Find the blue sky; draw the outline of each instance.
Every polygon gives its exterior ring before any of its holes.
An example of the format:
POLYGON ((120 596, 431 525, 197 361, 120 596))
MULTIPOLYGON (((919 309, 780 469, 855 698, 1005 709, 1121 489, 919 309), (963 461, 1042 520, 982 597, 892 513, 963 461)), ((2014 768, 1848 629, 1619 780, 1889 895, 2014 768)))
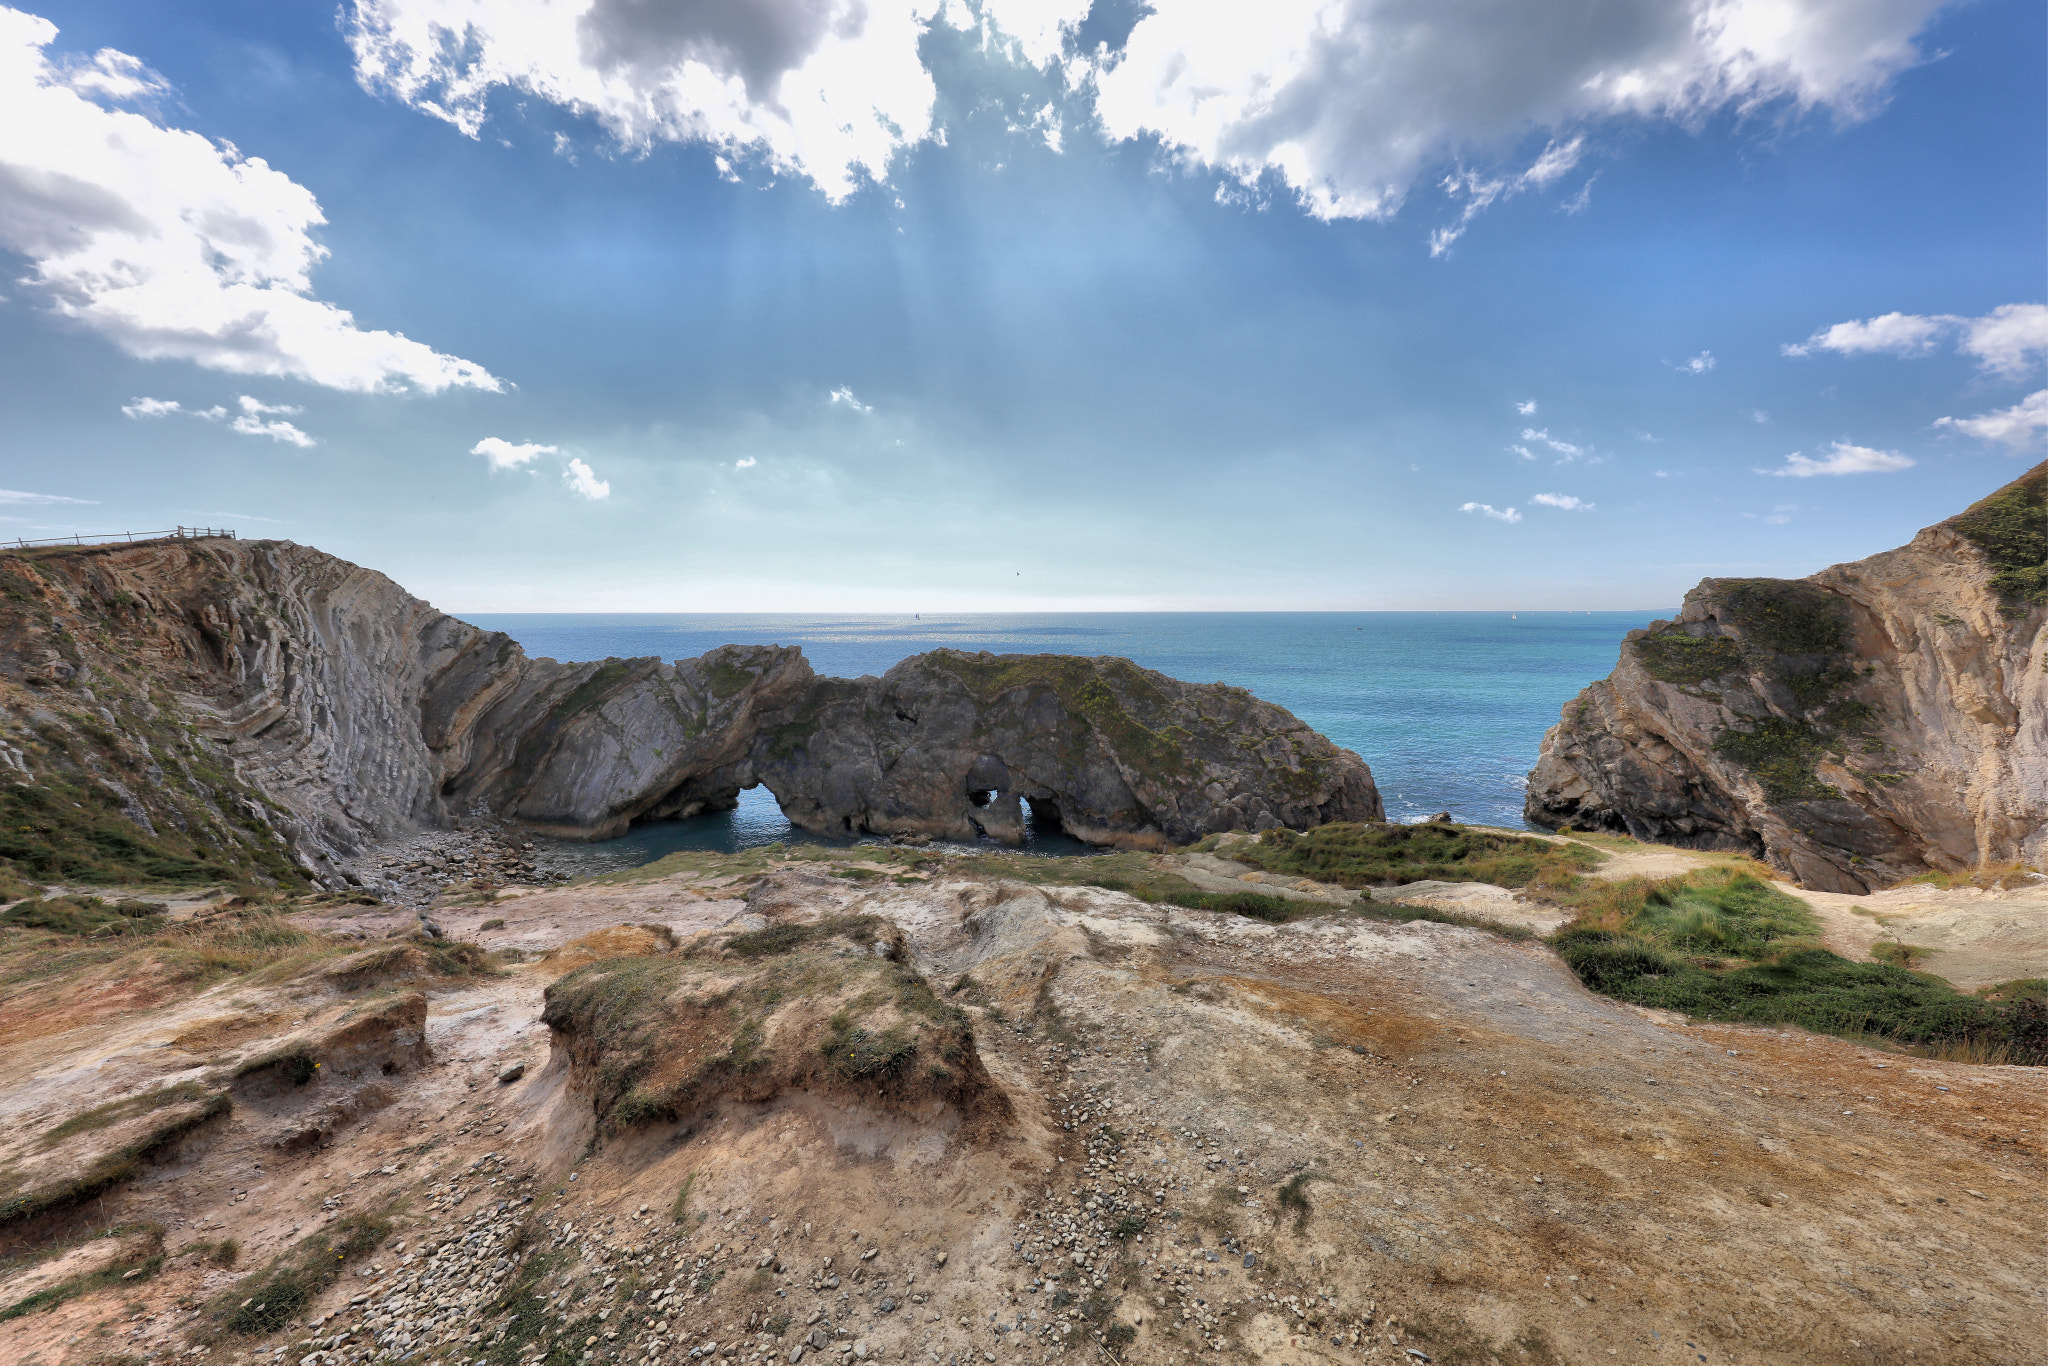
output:
POLYGON ((1276 0, 1263 7, 1118 0, 668 0, 348 0, 335 7, 98 1, 0 13, 0 536, 213 523, 308 543, 382 570, 449 611, 1660 608, 1705 574, 1798 574, 1892 546, 2039 460, 2048 426, 2048 161, 2040 4, 1919 0, 1276 0))

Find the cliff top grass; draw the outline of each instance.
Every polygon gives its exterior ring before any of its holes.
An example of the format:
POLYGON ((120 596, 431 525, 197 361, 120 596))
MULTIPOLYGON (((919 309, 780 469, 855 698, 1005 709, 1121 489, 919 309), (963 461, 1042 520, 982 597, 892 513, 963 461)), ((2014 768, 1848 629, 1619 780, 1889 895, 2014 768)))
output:
MULTIPOLYGON (((1164 677, 1119 657, 1085 657, 1047 654, 995 656, 940 648, 922 657, 926 667, 954 676, 976 698, 985 703, 1017 688, 1043 687, 1054 693, 1069 712, 1083 718, 1121 760, 1145 775, 1168 779, 1190 772, 1190 762, 1182 746, 1190 733, 1173 723, 1158 731, 1150 723, 1169 722, 1176 705, 1160 685, 1164 677)), ((1247 702, 1251 694, 1214 685, 1200 690, 1247 702)))
POLYGON ((1858 963, 1820 946, 1818 922, 1806 904, 1746 870, 1726 866, 1700 869, 1672 878, 1589 879, 1545 893, 1577 913, 1550 941, 1587 987, 1620 1000, 1709 1019, 1766 1024, 1789 1024, 1860 1040, 1885 1042, 1939 1057, 1970 1061, 2048 1065, 2048 1002, 2018 991, 2007 1001, 1967 995, 1935 976, 1912 971, 1904 962, 1858 963))
POLYGON ((1605 861, 1603 855, 1578 843, 1562 843, 1446 822, 1377 825, 1334 823, 1300 833, 1280 828, 1263 833, 1256 841, 1234 844, 1228 856, 1268 872, 1294 875, 1353 888, 1396 886, 1423 880, 1483 882, 1517 889, 1536 882, 1563 883, 1605 861))
POLYGON ((1947 523, 1981 550, 1995 570, 1991 586, 2013 610, 2021 612, 2048 602, 2048 461, 1954 516, 1947 523))

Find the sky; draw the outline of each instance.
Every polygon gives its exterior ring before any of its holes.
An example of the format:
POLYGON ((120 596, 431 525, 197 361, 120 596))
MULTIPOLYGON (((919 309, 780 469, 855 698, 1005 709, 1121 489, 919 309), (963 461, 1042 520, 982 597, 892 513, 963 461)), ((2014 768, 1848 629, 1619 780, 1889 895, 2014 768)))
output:
POLYGON ((1894 546, 2041 460, 2048 434, 2048 18, 2036 0, 876 0, 343 0, 337 5, 101 0, 0 9, 0 539, 212 525, 311 545, 382 571, 447 611, 966 611, 1665 608, 1706 575, 1798 575, 1894 546))

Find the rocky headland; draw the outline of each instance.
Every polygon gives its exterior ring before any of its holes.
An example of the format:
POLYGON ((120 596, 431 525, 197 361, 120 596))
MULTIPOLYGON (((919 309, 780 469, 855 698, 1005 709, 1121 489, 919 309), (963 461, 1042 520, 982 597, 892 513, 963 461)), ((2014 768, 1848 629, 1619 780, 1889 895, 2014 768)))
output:
MULTIPOLYGON (((1383 820, 1364 763, 1239 689, 1185 685, 1117 660, 929 653, 874 679, 818 679, 794 649, 722 649, 696 660, 558 664, 440 614, 371 572, 293 545, 215 541, 0 557, 0 1361, 28 1366, 1055 1366, 1363 1366, 1391 1362, 2023 1363, 2038 1356, 2048 1080, 2048 1061, 2048 900, 2034 884, 1798 897, 1742 851, 1383 820), (807 829, 896 836, 690 854, 565 882, 539 831, 600 836, 639 818, 715 808, 759 782, 807 829), (1026 807, 1108 851, 1056 860, 1012 851, 1026 807)), ((1780 584, 1781 618, 1724 589, 1760 698, 1817 696, 1800 725, 1861 725, 1880 703, 1836 647, 1851 635, 1831 590, 1780 584)), ((1643 637, 1683 639, 1723 650, 1705 615, 1643 637)), ((1706 679, 1736 707, 1736 677, 1706 679)))
POLYGON ((33 875, 234 873, 343 886, 364 846, 405 833, 486 819, 569 838, 605 838, 639 820, 731 808, 744 787, 767 786, 796 825, 824 836, 905 835, 1022 844, 1026 817, 1099 846, 1162 847, 1219 831, 1380 819, 1381 803, 1366 765, 1280 709, 1232 686, 1185 684, 1119 659, 933 652, 906 660, 880 678, 819 678, 797 648, 726 646, 695 660, 615 659, 580 664, 528 658, 514 641, 438 612, 382 575, 294 543, 211 539, 12 553, 0 563, 0 808, 0 855, 33 875))
POLYGON ((1688 595, 1679 617, 1630 634, 1613 674, 1579 693, 1547 736, 1527 790, 1526 816, 1542 827, 1613 831, 1690 848, 1746 851, 1817 891, 1860 894, 1917 874, 2040 863, 2048 842, 2048 517, 2045 464, 1896 549, 1798 579, 1706 579, 1688 595))

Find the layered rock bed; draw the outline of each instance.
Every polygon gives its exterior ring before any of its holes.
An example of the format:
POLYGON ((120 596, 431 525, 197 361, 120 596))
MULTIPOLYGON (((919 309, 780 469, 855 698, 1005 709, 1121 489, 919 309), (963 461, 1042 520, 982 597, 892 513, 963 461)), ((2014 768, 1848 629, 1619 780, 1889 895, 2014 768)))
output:
POLYGON ((1540 827, 1611 831, 1681 846, 1752 853, 1809 888, 1856 895, 1917 875, 2040 864, 2048 853, 2048 562, 2048 465, 2042 465, 1900 548, 1798 580, 1707 579, 1690 593, 1678 617, 1630 634, 1614 674, 1579 693, 1547 736, 1527 789, 1526 815, 1540 827))

